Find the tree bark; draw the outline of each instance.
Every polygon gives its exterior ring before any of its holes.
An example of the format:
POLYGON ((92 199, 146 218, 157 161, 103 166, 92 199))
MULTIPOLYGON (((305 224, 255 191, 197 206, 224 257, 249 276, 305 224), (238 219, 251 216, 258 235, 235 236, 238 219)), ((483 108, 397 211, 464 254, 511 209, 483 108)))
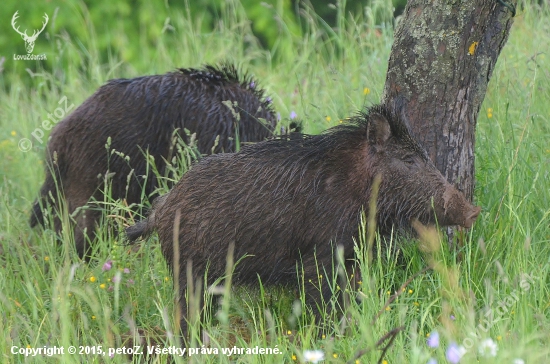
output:
POLYGON ((409 0, 402 18, 397 27, 389 61, 389 66, 381 103, 395 109, 399 105, 401 110, 396 110, 406 117, 415 136, 425 148, 437 167, 447 179, 472 200, 474 188, 474 150, 476 121, 496 61, 507 40, 512 22, 517 0, 506 0, 505 4, 497 0, 409 0))

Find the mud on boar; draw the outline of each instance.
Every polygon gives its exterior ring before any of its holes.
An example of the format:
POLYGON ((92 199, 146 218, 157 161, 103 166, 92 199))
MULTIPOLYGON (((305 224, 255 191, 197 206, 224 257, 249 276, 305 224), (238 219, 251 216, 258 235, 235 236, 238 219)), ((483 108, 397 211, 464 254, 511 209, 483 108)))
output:
MULTIPOLYGON (((347 263, 354 258, 354 238, 358 237, 361 211, 368 209, 373 181, 376 175, 381 176, 377 205, 377 225, 381 234, 389 234, 392 229, 410 229, 411 220, 417 219, 424 224, 455 225, 471 227, 481 209, 468 202, 462 194, 446 181, 414 139, 405 123, 382 106, 376 106, 351 119, 350 123, 334 127, 320 135, 267 141, 243 148, 239 153, 208 156, 192 167, 169 193, 156 200, 148 218, 127 229, 126 234, 131 241, 157 231, 165 259, 173 270, 173 243, 175 216, 179 212, 179 273, 180 301, 183 317, 187 309, 185 297, 187 261, 192 262, 193 278, 203 277, 208 266, 208 276, 212 281, 224 275, 228 246, 233 243, 235 260, 248 255, 238 263, 233 279, 236 284, 255 284, 259 276, 264 284, 297 284, 296 264, 303 268, 304 282, 315 281, 319 270, 331 271, 335 246, 342 245, 347 263)), ((314 308, 320 297, 317 286, 306 284, 307 298, 314 308)), ((325 300, 330 297, 330 290, 327 284, 321 291, 325 300)), ((180 327, 187 327, 184 317, 180 327)))
MULTIPOLYGON (((54 212, 60 208, 56 190, 62 191, 69 214, 86 205, 92 197, 96 200, 103 201, 104 176, 112 175, 111 198, 116 199, 126 199, 129 204, 142 202, 142 191, 150 198, 157 186, 157 180, 151 171, 145 180, 148 169, 144 152, 148 152, 154 159, 159 172, 163 176, 166 165, 165 161, 170 159, 173 134, 176 129, 184 141, 188 142, 184 128, 196 134, 198 150, 204 154, 210 154, 215 145, 214 152, 235 152, 236 125, 240 142, 258 142, 272 136, 277 120, 269 98, 264 97, 264 92, 253 78, 246 75, 240 75, 234 66, 224 65, 219 67, 206 66, 202 69, 183 69, 162 75, 112 80, 100 88, 80 106, 53 129, 47 148, 46 165, 46 178, 31 213, 30 225, 44 224, 43 208, 49 204, 54 212), (108 154, 105 146, 109 137, 111 141, 111 148, 129 157, 129 161, 116 154, 108 154)), ((75 213, 74 233, 77 253, 82 257, 87 251, 88 239, 93 240, 95 227, 101 217, 101 209, 90 204, 90 209, 75 213)), ((54 217, 55 229, 59 232, 61 228, 60 217, 54 217)))

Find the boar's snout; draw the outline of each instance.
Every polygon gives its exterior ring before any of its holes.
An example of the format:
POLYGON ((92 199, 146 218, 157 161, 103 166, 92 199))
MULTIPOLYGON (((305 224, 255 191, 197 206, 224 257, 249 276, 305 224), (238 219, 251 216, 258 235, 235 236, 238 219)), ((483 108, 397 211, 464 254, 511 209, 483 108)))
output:
POLYGON ((482 209, 478 206, 474 206, 472 205, 469 212, 466 216, 466 218, 463 224, 460 224, 466 228, 470 228, 473 224, 477 218, 481 210, 482 209))
POLYGON ((475 206, 470 203, 461 192, 451 185, 447 183, 442 198, 442 204, 436 204, 439 208, 436 207, 436 215, 441 226, 445 226, 458 225, 469 229, 473 225, 481 210, 480 206, 475 206))

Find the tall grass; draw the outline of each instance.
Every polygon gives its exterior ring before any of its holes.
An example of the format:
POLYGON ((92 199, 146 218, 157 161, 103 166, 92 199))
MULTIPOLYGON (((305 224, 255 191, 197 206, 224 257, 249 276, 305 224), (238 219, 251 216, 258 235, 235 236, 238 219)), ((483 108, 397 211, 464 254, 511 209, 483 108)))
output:
MULTIPOLYGON (((547 362, 550 357, 550 182, 550 86, 549 80, 550 12, 547 5, 528 4, 518 13, 508 42, 496 66, 478 122, 476 150, 476 203, 484 208, 473 229, 465 234, 465 245, 460 251, 450 251, 434 232, 426 231, 421 243, 398 241, 404 259, 400 260, 377 239, 378 251, 389 253, 358 261, 359 274, 352 282, 325 275, 336 291, 352 295, 345 322, 329 314, 316 326, 296 288, 308 283, 297 280, 297 287, 222 289, 221 306, 211 302, 189 345, 199 347, 279 348, 281 355, 197 355, 189 358, 197 362, 281 362, 304 361, 304 350, 322 349, 327 362, 377 362, 381 351, 373 349, 378 340, 393 329, 404 326, 384 357, 390 363, 426 363, 431 356, 445 363, 445 352, 452 341, 469 348, 462 362, 507 363, 522 357, 526 363, 547 362), (480 357, 478 348, 489 337, 498 345, 497 358, 480 357), (425 337, 438 330, 441 342, 439 348, 428 348, 425 337), (429 262, 435 269, 416 276, 429 262), (412 278, 403 291, 399 287, 412 278)), ((72 11, 90 31, 90 38, 77 41, 62 32, 53 36, 49 57, 60 57, 53 71, 30 74, 20 65, 0 72, 0 306, 1 355, 4 362, 126 362, 126 355, 116 355, 111 359, 96 353, 30 358, 10 354, 12 346, 38 348, 45 346, 102 346, 102 350, 121 347, 135 326, 152 336, 169 333, 160 346, 175 344, 174 297, 173 284, 155 237, 137 247, 125 246, 118 237, 102 233, 91 262, 80 261, 75 255, 70 230, 57 237, 52 230, 31 230, 27 224, 31 204, 44 178, 42 161, 46 144, 35 141, 32 150, 23 153, 18 147, 20 138, 28 138, 64 96, 77 106, 109 78, 161 73, 180 67, 190 67, 227 60, 235 62, 260 79, 284 119, 293 111, 305 122, 305 132, 316 133, 336 124, 363 106, 379 101, 392 40, 391 21, 382 26, 376 14, 385 14, 384 2, 355 15, 339 13, 339 28, 331 31, 311 10, 302 10, 304 37, 297 37, 281 23, 281 36, 271 52, 261 49, 238 1, 230 1, 217 21, 215 31, 203 34, 200 15, 185 13, 171 15, 170 30, 163 33, 155 47, 143 46, 140 62, 130 63, 113 58, 101 65, 93 46, 96 26, 88 21, 85 7, 77 5, 72 11)), ((111 215, 124 216, 127 209, 121 202, 107 201, 111 215)), ((209 287, 200 286, 197 292, 203 296, 209 287)), ((167 355, 156 359, 166 363, 167 355)))

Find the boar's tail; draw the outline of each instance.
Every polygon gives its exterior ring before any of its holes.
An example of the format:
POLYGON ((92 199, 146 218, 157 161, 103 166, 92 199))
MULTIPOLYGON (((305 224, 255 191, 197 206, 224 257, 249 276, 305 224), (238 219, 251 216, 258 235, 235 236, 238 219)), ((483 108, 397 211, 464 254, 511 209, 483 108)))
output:
MULTIPOLYGON (((46 172, 46 179, 40 190, 40 195, 34 202, 30 213, 29 224, 31 228, 33 228, 38 225, 45 226, 46 217, 43 210, 51 206, 52 212, 56 211, 59 204, 59 190, 56 181, 48 169, 46 172)), ((57 176, 57 181, 61 181, 61 178, 57 176)))
POLYGON ((31 213, 29 220, 29 224, 31 228, 33 228, 39 224, 43 226, 44 224, 44 214, 40 204, 40 202, 37 198, 34 203, 32 208, 31 213))
POLYGON ((162 206, 167 199, 168 194, 166 194, 157 198, 156 198, 150 211, 148 217, 125 229, 125 233, 126 237, 130 243, 134 243, 139 237, 145 238, 152 234, 155 229, 155 213, 158 208, 162 206))
POLYGON ((134 225, 129 227, 125 230, 126 237, 130 243, 134 243, 139 237, 145 237, 149 235, 148 226, 148 219, 145 219, 138 222, 134 225))

